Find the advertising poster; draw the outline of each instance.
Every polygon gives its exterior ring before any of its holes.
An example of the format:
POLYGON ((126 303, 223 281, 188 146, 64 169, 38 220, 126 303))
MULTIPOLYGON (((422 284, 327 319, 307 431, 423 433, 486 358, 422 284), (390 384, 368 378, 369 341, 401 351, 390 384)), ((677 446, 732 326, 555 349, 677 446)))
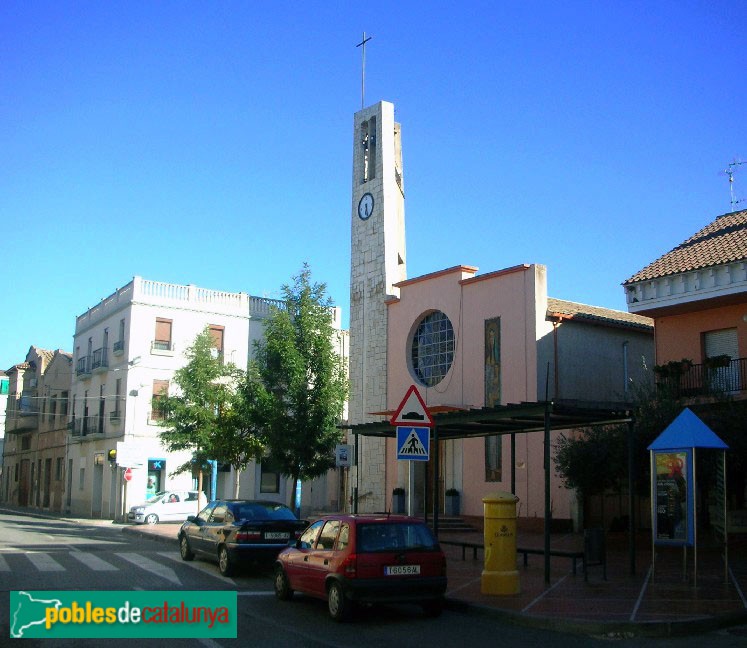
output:
POLYGON ((660 544, 693 545, 693 536, 691 521, 692 496, 690 478, 692 471, 692 455, 690 450, 674 450, 663 452, 654 452, 654 466, 656 474, 654 495, 655 501, 655 541, 660 544))

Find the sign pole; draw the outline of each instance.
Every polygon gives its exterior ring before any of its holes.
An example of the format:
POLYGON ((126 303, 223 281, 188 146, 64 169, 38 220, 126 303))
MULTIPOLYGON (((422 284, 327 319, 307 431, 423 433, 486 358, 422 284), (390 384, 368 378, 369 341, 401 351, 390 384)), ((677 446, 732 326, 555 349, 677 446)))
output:
POLYGON ((434 452, 433 455, 434 460, 433 471, 433 528, 436 538, 438 538, 439 506, 439 491, 438 487, 439 473, 439 453, 438 430, 437 426, 432 427, 433 433, 434 452))
POLYGON ((124 471, 127 470, 123 468, 120 472, 121 488, 121 510, 120 514, 122 523, 126 521, 126 511, 127 489, 127 482, 124 478, 124 471))

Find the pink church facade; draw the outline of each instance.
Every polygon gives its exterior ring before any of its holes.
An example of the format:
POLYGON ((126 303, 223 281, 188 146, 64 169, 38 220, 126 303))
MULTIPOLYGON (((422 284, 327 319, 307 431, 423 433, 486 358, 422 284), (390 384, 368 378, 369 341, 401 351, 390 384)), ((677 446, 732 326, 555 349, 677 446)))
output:
MULTIPOLYGON (((416 385, 426 405, 469 409, 557 399, 617 403, 628 399, 627 386, 649 379, 645 358, 653 361, 653 330, 649 319, 547 297, 547 271, 543 265, 530 264, 478 275, 476 267, 458 266, 397 283, 400 297, 387 300, 387 408, 395 410, 411 385, 416 385)), ((449 488, 460 492, 461 515, 481 517, 483 512, 482 496, 497 491, 511 491, 511 468, 510 435, 441 441, 438 485, 440 502, 449 488)), ((543 435, 539 433, 516 434, 514 474, 518 517, 543 519, 544 511, 543 435)), ((386 440, 386 492, 398 487, 413 491, 411 514, 422 514, 425 509, 425 483, 432 484, 433 463, 397 461, 396 439, 386 440)), ((578 516, 574 494, 565 488, 553 468, 551 486, 552 518, 575 521, 578 516)))

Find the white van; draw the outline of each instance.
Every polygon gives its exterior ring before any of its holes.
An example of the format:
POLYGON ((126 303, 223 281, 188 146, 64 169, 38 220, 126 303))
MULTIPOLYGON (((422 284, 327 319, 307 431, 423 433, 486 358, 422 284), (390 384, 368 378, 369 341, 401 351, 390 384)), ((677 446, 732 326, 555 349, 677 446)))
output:
POLYGON ((185 521, 188 515, 196 515, 207 502, 204 493, 200 494, 198 508, 198 491, 167 490, 159 492, 143 504, 131 507, 127 521, 140 524, 155 524, 161 521, 185 521))

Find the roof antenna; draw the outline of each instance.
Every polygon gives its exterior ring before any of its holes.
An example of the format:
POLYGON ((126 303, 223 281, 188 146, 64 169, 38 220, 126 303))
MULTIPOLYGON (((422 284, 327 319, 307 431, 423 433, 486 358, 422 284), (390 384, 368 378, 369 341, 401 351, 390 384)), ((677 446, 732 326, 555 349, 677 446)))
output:
POLYGON ((738 199, 735 197, 734 186, 734 175, 738 167, 746 163, 736 158, 727 167, 721 173, 727 175, 729 179, 731 212, 736 211, 738 203, 744 202, 744 199, 738 199))

